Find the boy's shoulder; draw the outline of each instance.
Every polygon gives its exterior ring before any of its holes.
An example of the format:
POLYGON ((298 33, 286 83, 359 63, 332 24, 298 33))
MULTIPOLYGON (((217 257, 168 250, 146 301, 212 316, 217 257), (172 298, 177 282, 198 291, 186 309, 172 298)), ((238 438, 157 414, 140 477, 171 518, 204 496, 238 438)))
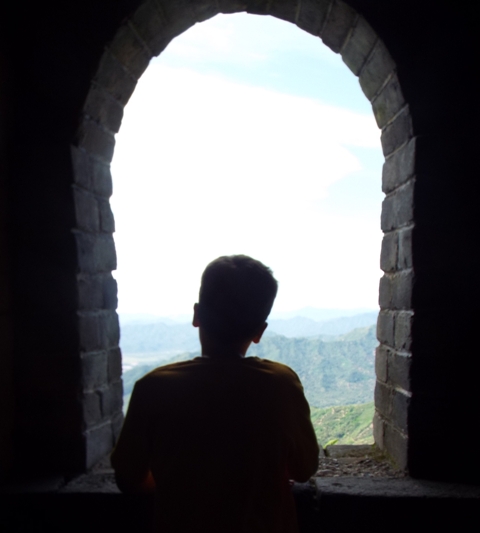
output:
POLYGON ((225 364, 229 366, 239 364, 244 367, 246 367, 287 379, 294 379, 298 380, 297 374, 288 366, 282 363, 266 359, 259 358, 255 357, 246 357, 236 361, 215 361, 208 358, 198 357, 184 361, 171 363, 157 367, 149 372, 139 380, 144 382, 177 376, 194 373, 203 368, 206 372, 209 369, 213 370, 220 365, 225 364))
POLYGON ((253 365, 258 367, 260 371, 270 374, 273 378, 277 378, 278 380, 291 382, 300 383, 300 380, 298 376, 292 368, 285 364, 267 359, 264 359, 256 357, 249 357, 245 359, 253 365))
POLYGON ((282 374, 283 373, 289 375, 293 374, 296 375, 294 371, 288 365, 275 361, 268 359, 264 359, 254 356, 245 358, 245 361, 250 362, 254 365, 256 365, 261 368, 282 374))
POLYGON ((196 358, 183 361, 175 362, 159 366, 150 371, 137 381, 148 381, 168 376, 186 372, 198 366, 200 358, 196 356, 196 358))

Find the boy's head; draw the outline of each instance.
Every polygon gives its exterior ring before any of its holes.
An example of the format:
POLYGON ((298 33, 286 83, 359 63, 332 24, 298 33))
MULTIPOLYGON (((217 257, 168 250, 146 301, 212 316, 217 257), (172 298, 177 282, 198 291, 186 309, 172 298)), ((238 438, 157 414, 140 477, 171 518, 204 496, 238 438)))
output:
POLYGON ((259 261, 245 255, 221 256, 210 263, 206 268, 202 276, 197 313, 201 326, 210 336, 224 343, 233 343, 241 341, 250 340, 264 324, 269 314, 276 296, 278 285, 271 270, 259 261))

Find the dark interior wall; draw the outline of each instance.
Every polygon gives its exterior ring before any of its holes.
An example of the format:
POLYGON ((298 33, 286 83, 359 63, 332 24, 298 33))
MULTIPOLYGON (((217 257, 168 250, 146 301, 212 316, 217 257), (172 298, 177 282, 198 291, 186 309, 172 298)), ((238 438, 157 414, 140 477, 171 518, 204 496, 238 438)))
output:
POLYGON ((479 189, 474 160, 479 133, 475 126, 478 119, 476 68, 478 61, 478 43, 472 23, 476 18, 472 3, 428 2, 388 2, 374 8, 372 3, 365 7, 370 16, 366 15, 384 40, 396 63, 403 92, 411 111, 414 133, 417 137, 414 174, 413 215, 415 223, 411 244, 414 278, 411 305, 415 315, 409 325, 394 324, 396 335, 401 327, 408 327, 407 341, 413 354, 407 370, 399 370, 392 365, 392 373, 402 373, 398 380, 401 387, 409 388, 412 394, 408 405, 397 405, 398 417, 405 419, 409 437, 408 466, 413 475, 437 478, 479 478, 479 469, 464 456, 457 461, 445 461, 443 444, 450 436, 470 434, 471 420, 478 418, 479 406, 477 387, 479 364, 474 352, 479 286, 469 274, 474 268, 477 227, 476 206, 479 189))
MULTIPOLYGON (((13 383, 14 425, 10 440, 14 453, 13 462, 16 471, 34 472, 40 474, 83 470, 85 463, 85 445, 82 431, 84 422, 80 395, 82 378, 79 355, 77 268, 77 249, 73 230, 76 221, 72 188, 73 179, 70 146, 77 127, 81 109, 105 43, 112 37, 121 20, 138 2, 112 0, 46 4, 34 2, 24 4, 10 3, 5 18, 7 73, 3 96, 7 103, 5 141, 8 208, 9 266, 11 304, 8 315, 13 328, 13 383)), ((2 413, 2 427, 5 418, 11 416, 11 411, 2 413)), ((9 470, 12 464, 11 457, 2 469, 9 470)))
MULTIPOLYGON (((7 104, 6 97, 6 81, 7 61, 5 55, 0 52, 0 421, 0 473, 7 469, 12 460, 11 434, 13 423, 13 398, 12 345, 11 340, 12 326, 10 318, 11 312, 9 293, 9 275, 8 234, 6 210, 7 206, 6 155, 5 141, 7 132, 6 127, 7 104)), ((4 49, 5 42, 0 36, 0 50, 4 49)))
MULTIPOLYGON (((10 304, 0 307, 2 391, 5 402, 0 410, 6 445, 0 449, 2 470, 58 472, 80 471, 85 466, 84 407, 81 400, 82 370, 79 359, 78 285, 78 248, 72 228, 76 226, 71 151, 86 96, 106 44, 112 39, 122 20, 139 6, 139 0, 82 0, 51 6, 31 2, 10 4, 4 18, 4 55, 0 118, 4 118, 6 135, 0 138, 5 156, 0 190, 9 201, 0 221, 0 246, 4 250, 0 273, 0 288, 9 287, 10 304)), ((475 272, 478 185, 474 155, 478 140, 475 69, 478 59, 472 2, 352 0, 348 2, 367 19, 385 43, 397 65, 402 90, 410 108, 417 143, 416 180, 413 202, 415 226, 411 244, 415 277, 411 305, 415 313, 407 332, 413 357, 402 379, 412 396, 407 405, 397 406, 400 416, 404 416, 411 441, 408 460, 412 473, 432 477, 479 477, 478 468, 460 457, 455 463, 444 463, 445 440, 471 435, 472 421, 478 418, 479 405, 476 387, 478 368, 475 346, 478 287, 475 272)), ((264 2, 249 1, 244 6, 262 11, 264 2)))

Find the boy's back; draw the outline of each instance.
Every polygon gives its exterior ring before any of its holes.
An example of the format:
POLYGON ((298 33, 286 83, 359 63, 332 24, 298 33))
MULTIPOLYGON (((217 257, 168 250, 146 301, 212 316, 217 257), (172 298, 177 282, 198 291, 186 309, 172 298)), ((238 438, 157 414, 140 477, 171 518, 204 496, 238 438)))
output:
POLYGON ((156 530, 161 533, 296 533, 297 525, 289 479, 303 481, 315 473, 319 450, 311 422, 308 404, 297 376, 289 367, 273 362, 245 356, 250 344, 260 342, 278 287, 272 271, 260 262, 247 256, 222 256, 209 264, 203 273, 198 302, 194 306, 193 325, 199 328, 202 356, 191 361, 160 367, 141 379, 135 386, 124 425, 112 457, 118 485, 125 492, 155 492, 156 530))
POLYGON ((254 357, 220 358, 201 357, 194 360, 158 368, 139 381, 134 390, 121 438, 111 459, 116 471, 151 469, 156 483, 156 530, 164 532, 280 533, 297 531, 295 511, 288 479, 305 480, 314 473, 318 458, 318 448, 310 420, 309 409, 296 374, 286 366, 254 357))

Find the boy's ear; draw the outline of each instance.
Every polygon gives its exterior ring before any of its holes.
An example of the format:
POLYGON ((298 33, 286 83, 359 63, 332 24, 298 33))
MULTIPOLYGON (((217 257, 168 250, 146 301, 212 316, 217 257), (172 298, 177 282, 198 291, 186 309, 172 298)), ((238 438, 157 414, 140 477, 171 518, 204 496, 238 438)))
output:
POLYGON ((196 303, 195 302, 193 310, 194 309, 192 325, 195 327, 200 327, 200 323, 198 315, 198 303, 196 303))
POLYGON ((252 343, 258 344, 260 341, 264 332, 266 329, 268 325, 266 322, 265 322, 258 331, 254 338, 253 336, 252 343))

